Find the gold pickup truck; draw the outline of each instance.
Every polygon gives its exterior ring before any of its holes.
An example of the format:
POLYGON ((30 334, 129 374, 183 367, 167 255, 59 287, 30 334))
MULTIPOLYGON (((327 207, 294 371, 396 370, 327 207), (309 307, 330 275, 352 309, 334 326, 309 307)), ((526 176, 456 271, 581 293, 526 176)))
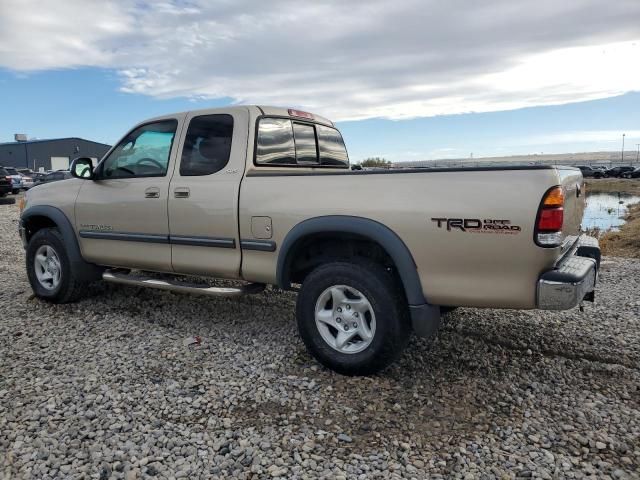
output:
POLYGON ((412 332, 425 337, 436 332, 442 309, 461 306, 521 309, 568 309, 593 298, 600 258, 597 240, 580 234, 585 198, 583 179, 578 168, 527 166, 373 170, 351 170, 341 134, 328 119, 304 111, 257 106, 234 107, 179 113, 150 119, 134 127, 94 166, 89 158, 74 159, 71 179, 30 189, 22 203, 20 231, 26 251, 27 276, 37 297, 53 302, 68 302, 80 296, 87 282, 97 280, 206 295, 233 296, 260 292, 267 284, 298 291, 297 322, 302 339, 315 358, 328 367, 345 374, 370 374, 387 366, 402 352, 412 332), (183 278, 193 276, 237 280, 238 286, 217 287, 183 278))

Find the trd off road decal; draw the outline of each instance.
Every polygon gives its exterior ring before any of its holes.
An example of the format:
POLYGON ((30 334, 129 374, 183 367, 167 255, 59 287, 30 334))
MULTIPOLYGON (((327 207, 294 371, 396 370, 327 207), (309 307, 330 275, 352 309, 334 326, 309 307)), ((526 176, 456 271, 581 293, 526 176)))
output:
POLYGON ((510 220, 502 219, 491 219, 447 218, 431 218, 431 221, 435 222, 438 228, 446 228, 447 232, 455 229, 463 232, 478 233, 516 234, 521 232, 521 227, 517 225, 512 225, 510 220))
POLYGON ((81 224, 81 228, 89 230, 104 231, 113 231, 113 227, 110 225, 105 225, 85 224, 81 224))

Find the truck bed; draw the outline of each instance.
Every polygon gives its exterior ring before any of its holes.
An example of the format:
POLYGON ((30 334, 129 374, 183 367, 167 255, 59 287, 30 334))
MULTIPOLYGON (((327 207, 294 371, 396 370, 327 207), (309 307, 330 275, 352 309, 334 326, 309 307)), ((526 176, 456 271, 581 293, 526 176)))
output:
MULTIPOLYGON (((576 191, 582 188, 582 177, 579 170, 572 168, 537 166, 507 166, 501 167, 446 168, 359 171, 248 171, 242 184, 240 198, 240 237, 250 235, 251 217, 270 216, 273 222, 273 240, 279 246, 289 230, 307 218, 326 215, 349 215, 373 219, 387 226, 399 236, 413 254, 426 299, 432 304, 481 307, 536 308, 535 287, 539 274, 553 265, 579 232, 584 203, 576 191), (564 185, 567 197, 564 230, 569 239, 561 248, 542 248, 534 243, 533 237, 537 211, 545 191, 556 185, 564 185), (497 228, 476 230, 463 227, 466 219, 468 225, 493 223, 497 228), (462 220, 463 229, 440 222, 434 219, 462 220)), ((243 277, 248 280, 272 283, 277 255, 266 256, 258 252, 245 252, 243 256, 243 277)))

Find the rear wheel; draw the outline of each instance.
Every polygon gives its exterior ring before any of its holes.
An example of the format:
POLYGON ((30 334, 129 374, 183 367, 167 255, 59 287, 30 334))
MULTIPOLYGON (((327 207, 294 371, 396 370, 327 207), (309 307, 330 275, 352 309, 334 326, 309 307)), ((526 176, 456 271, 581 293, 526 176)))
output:
POLYGON ((19 194, 20 190, 21 189, 13 189, 12 192, 12 194, 16 195, 19 194))
POLYGON ((356 263, 334 262, 318 267, 306 277, 298 297, 296 313, 300 334, 308 350, 320 363, 337 372, 348 375, 365 375, 375 373, 390 365, 399 356, 406 345, 412 331, 405 298, 391 274, 375 263, 363 262, 356 263))
POLYGON ((40 298, 55 303, 66 303, 76 300, 82 294, 85 283, 78 281, 72 268, 60 232, 54 228, 45 228, 36 232, 29 241, 26 253, 26 265, 28 278, 35 295, 40 298))

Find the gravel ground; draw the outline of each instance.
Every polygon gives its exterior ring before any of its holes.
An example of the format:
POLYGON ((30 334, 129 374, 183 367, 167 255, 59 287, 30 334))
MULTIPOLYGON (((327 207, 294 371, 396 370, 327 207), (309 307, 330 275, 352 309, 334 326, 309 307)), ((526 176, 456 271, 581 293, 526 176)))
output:
POLYGON ((102 284, 89 289, 89 297, 72 305, 48 305, 33 297, 24 272, 24 258, 17 234, 17 207, 0 204, 0 477, 11 478, 298 478, 640 478, 640 261, 607 257, 603 265, 597 305, 583 312, 526 312, 462 309, 450 314, 435 340, 413 339, 401 361, 376 378, 345 378, 319 367, 306 352, 295 330, 293 295, 274 291, 239 299, 211 299, 102 284), (185 346, 182 341, 193 334, 203 337, 200 347, 185 346))

